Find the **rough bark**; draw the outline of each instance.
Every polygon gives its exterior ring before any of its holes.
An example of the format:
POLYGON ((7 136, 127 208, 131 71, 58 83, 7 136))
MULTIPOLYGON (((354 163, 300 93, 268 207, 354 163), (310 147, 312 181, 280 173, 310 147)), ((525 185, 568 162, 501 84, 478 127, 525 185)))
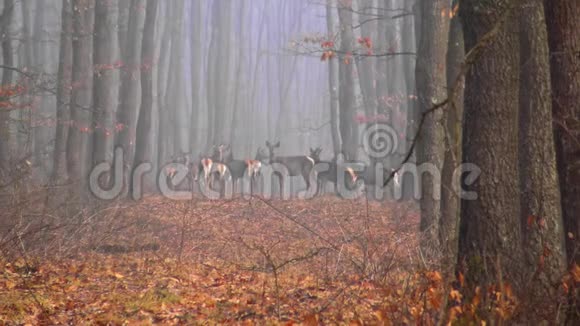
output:
POLYGON ((520 84, 520 142, 521 218, 525 253, 527 260, 528 281, 529 301, 533 306, 542 305, 542 310, 530 309, 536 316, 530 320, 542 320, 551 321, 558 308, 557 300, 553 299, 555 292, 554 284, 558 283, 566 268, 566 261, 560 191, 558 180, 552 121, 552 111, 548 41, 542 0, 525 0, 523 4, 520 21, 520 55, 521 61, 520 84), (539 317, 539 312, 549 314, 539 317))
POLYGON ((71 91, 70 86, 72 82, 72 62, 73 56, 72 45, 73 21, 72 0, 63 0, 61 20, 61 32, 59 58, 58 79, 56 99, 57 106, 56 111, 57 116, 53 171, 52 176, 54 181, 67 178, 65 165, 66 161, 66 142, 69 129, 68 124, 70 117, 70 111, 71 91))
POLYGON ((95 67, 94 71, 93 110, 94 133, 93 136, 93 160, 95 164, 99 164, 103 162, 112 163, 113 158, 114 122, 113 120, 117 105, 117 94, 116 82, 118 79, 118 70, 114 65, 118 59, 116 26, 118 18, 118 4, 114 2, 95 1, 94 63, 95 67))
POLYGON ((580 32, 580 3, 576 0, 562 0, 558 1, 545 1, 550 53, 551 75, 553 95, 553 114, 556 145, 557 165, 560 183, 564 221, 566 233, 566 243, 567 255, 569 264, 580 264, 580 199, 580 146, 580 32))
POLYGON ((460 67, 464 60, 465 52, 462 27, 459 17, 455 15, 450 22, 449 41, 447 53, 447 89, 451 104, 447 107, 445 137, 445 155, 442 173, 441 204, 441 226, 440 239, 445 256, 450 266, 457 260, 457 251, 460 211, 460 187, 459 180, 454 178, 454 173, 460 167, 462 152, 462 130, 464 91, 465 82, 463 76, 460 76, 460 67), (457 92, 451 94, 453 89, 457 92))
MULTIPOLYGON (((447 95, 446 89, 441 85, 447 85, 446 70, 446 57, 449 34, 449 18, 440 12, 448 12, 450 8, 449 0, 421 0, 419 4, 423 15, 420 34, 422 37, 419 44, 416 67, 416 76, 419 108, 420 112, 426 112, 435 104, 443 101, 447 95)), ((421 220, 420 227, 422 234, 421 248, 426 255, 428 259, 439 259, 441 252, 434 252, 441 249, 440 236, 441 210, 440 204, 441 192, 441 181, 438 174, 442 169, 445 152, 444 143, 444 128, 445 110, 436 110, 427 116, 420 132, 417 155, 419 164, 424 164, 430 167, 429 171, 437 171, 437 174, 425 173, 421 176, 422 195, 420 201, 421 220)))
POLYGON ((338 0, 338 8, 339 16, 341 44, 340 42, 341 61, 339 64, 339 94, 340 116, 340 127, 342 142, 342 151, 348 160, 352 160, 356 159, 358 144, 358 131, 355 122, 355 106, 354 59, 352 55, 354 47, 354 35, 352 27, 353 17, 352 0, 338 0))
POLYGON ((462 2, 459 10, 462 21, 470 23, 463 25, 466 51, 470 50, 482 41, 482 37, 493 30, 493 37, 485 44, 466 77, 464 120, 463 162, 477 165, 481 170, 481 174, 475 182, 463 188, 478 195, 476 200, 462 199, 461 217, 463 222, 460 234, 460 249, 461 260, 467 264, 466 280, 472 284, 480 284, 483 292, 491 285, 511 284, 516 293, 521 293, 522 256, 521 252, 520 209, 519 190, 518 147, 518 122, 519 62, 518 17, 507 5, 514 5, 500 0, 482 2, 475 0, 467 0, 462 2))
POLYGON ((68 176, 71 182, 85 184, 84 175, 87 170, 89 133, 91 131, 90 124, 90 112, 93 68, 91 50, 92 34, 93 30, 91 14, 93 13, 94 5, 93 1, 79 0, 73 0, 73 28, 74 34, 72 43, 73 51, 72 91, 71 96, 71 127, 69 131, 67 142, 67 170, 68 176))

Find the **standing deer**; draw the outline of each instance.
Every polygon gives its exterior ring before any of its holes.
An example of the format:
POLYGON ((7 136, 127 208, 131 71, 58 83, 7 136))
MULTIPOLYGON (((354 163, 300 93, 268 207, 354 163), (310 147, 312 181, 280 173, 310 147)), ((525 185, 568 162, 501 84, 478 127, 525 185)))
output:
MULTIPOLYGON (((332 183, 336 186, 339 171, 337 162, 338 158, 335 156, 332 160, 328 161, 324 161, 320 159, 320 155, 322 151, 320 147, 313 149, 312 147, 310 150, 310 157, 315 160, 316 164, 323 163, 328 164, 328 169, 323 171, 319 171, 317 175, 317 181, 318 185, 317 194, 320 194, 328 182, 332 183)), ((358 177, 354 170, 350 167, 346 167, 344 171, 345 172, 344 177, 344 185, 351 189, 355 185, 358 177)))
MULTIPOLYGON (((179 153, 181 154, 176 154, 171 157, 170 161, 171 163, 182 164, 189 168, 191 159, 187 153, 179 153)), ((167 184, 169 185, 173 185, 173 179, 177 173, 179 171, 174 167, 170 166, 165 168, 165 172, 167 179, 167 184)), ((190 175, 188 174, 187 176, 188 184, 192 185, 192 179, 190 175)), ((180 185, 175 185, 176 187, 180 185)))
POLYGON ((240 160, 234 159, 231 147, 232 146, 223 144, 218 147, 218 153, 219 159, 223 160, 224 164, 226 164, 231 174, 235 190, 235 186, 244 176, 247 173, 250 178, 250 182, 255 183, 263 164, 267 157, 263 152, 263 148, 258 148, 256 155, 254 159, 240 160))
POLYGON ((202 174, 204 179, 206 188, 211 189, 216 179, 222 184, 221 189, 224 189, 223 185, 226 181, 227 174, 229 170, 227 166, 223 163, 217 160, 216 159, 218 151, 217 147, 215 145, 212 149, 212 155, 207 156, 200 155, 200 160, 196 168, 192 172, 194 176, 194 180, 198 180, 200 174, 202 174))
MULTIPOLYGON (((307 186, 307 190, 310 190, 310 181, 309 177, 312 170, 315 164, 314 159, 306 155, 298 156, 277 156, 274 154, 274 150, 280 147, 280 142, 273 144, 266 140, 266 146, 268 147, 270 164, 274 163, 278 163, 284 165, 288 170, 289 176, 302 176, 307 186)), ((282 176, 281 181, 281 194, 284 187, 284 176, 282 176)))

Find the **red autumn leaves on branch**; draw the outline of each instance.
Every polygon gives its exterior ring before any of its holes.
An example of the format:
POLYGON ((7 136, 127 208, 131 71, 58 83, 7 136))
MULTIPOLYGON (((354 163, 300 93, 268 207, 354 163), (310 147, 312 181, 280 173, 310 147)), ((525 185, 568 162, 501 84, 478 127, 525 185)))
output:
MULTIPOLYGON (((326 61, 334 58, 336 54, 336 50, 334 49, 335 43, 331 40, 325 40, 321 42, 321 47, 323 50, 321 57, 321 61, 326 61)), ((360 45, 366 50, 366 54, 370 56, 373 54, 372 47, 372 40, 368 37, 359 37, 357 41, 359 45, 360 45)), ((353 55, 351 52, 347 52, 344 56, 343 60, 345 64, 350 64, 353 55)))

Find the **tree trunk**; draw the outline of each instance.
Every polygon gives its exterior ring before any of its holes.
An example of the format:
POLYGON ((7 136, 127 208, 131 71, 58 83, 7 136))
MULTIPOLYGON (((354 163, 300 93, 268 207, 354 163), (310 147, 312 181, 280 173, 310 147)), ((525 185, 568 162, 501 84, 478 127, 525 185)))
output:
POLYGON ((462 21, 470 23, 463 25, 466 47, 466 51, 473 49, 489 31, 495 30, 493 37, 481 49, 480 55, 475 61, 466 77, 463 154, 463 162, 476 165, 482 172, 481 176, 465 189, 478 195, 476 200, 463 198, 461 216, 463 229, 460 233, 460 253, 463 261, 467 262, 467 282, 481 285, 483 295, 490 285, 511 284, 517 293, 521 293, 522 256, 521 251, 520 212, 519 185, 518 152, 518 119, 519 63, 518 18, 504 1, 496 0, 483 2, 475 0, 467 0, 462 2, 459 10, 462 21))
MULTIPOLYGON (((441 102, 446 98, 447 92, 441 85, 447 85, 446 70, 445 71, 447 47, 449 36, 449 18, 440 12, 449 12, 450 4, 448 0, 421 0, 420 4, 423 17, 420 35, 422 36, 419 44, 416 67, 416 74, 419 109, 423 114, 432 108, 434 104, 441 102)), ((441 179, 439 174, 442 168, 445 154, 444 141, 444 127, 441 123, 445 118, 445 110, 439 109, 428 114, 420 132, 417 155, 419 165, 430 166, 429 171, 437 173, 426 173, 421 176, 422 195, 420 201, 422 242, 421 248, 428 259, 438 259, 442 257, 440 252, 436 252, 432 249, 441 250, 440 233, 441 214, 440 199, 441 179)))
MULTIPOLYGON (((35 62, 36 64, 35 58, 33 30, 35 20, 33 16, 35 4, 38 5, 38 2, 28 1, 21 1, 22 29, 22 36, 24 40, 21 48, 22 52, 19 56, 18 65, 32 71, 36 71, 35 62)), ((12 140, 16 146, 15 148, 20 148, 24 149, 22 155, 28 155, 31 148, 30 146, 32 131, 32 126, 30 123, 26 132, 19 132, 14 135, 14 139, 12 140)), ((31 121, 32 112, 31 108, 19 110, 18 117, 22 126, 24 126, 25 122, 31 121)), ((32 103, 32 92, 28 92, 29 94, 22 96, 20 100, 25 103, 32 103)))
POLYGON ((76 183, 80 182, 81 186, 87 182, 84 177, 87 170, 89 135, 91 131, 90 116, 92 81, 93 69, 91 47, 93 29, 91 16, 94 4, 92 1, 80 0, 73 0, 73 27, 74 33, 72 45, 73 49, 73 60, 71 104, 71 127, 69 131, 67 142, 67 170, 68 176, 72 183, 76 183))
POLYGON ((170 53, 170 45, 172 41, 172 32, 171 25, 172 21, 171 16, 173 6, 175 2, 166 1, 164 15, 160 15, 160 17, 166 17, 163 29, 161 47, 161 52, 159 58, 159 67, 157 71, 158 75, 158 89, 157 93, 158 101, 158 138, 157 136, 158 146, 157 153, 158 167, 161 167, 168 155, 168 137, 167 137, 169 125, 168 106, 167 100, 165 95, 166 93, 169 75, 168 76, 170 53))
MULTIPOLYGON (((192 24, 191 39, 191 61, 192 95, 192 109, 190 127, 190 148, 193 149, 202 144, 198 142, 198 138, 200 135, 198 128, 200 125, 201 111, 202 107, 202 91, 201 87, 203 67, 203 55, 204 47, 202 42, 203 32, 202 25, 203 27, 203 11, 202 0, 192 0, 191 9, 192 24)), ((207 125, 207 121, 201 125, 207 125)))
MULTIPOLYGON (((357 60, 357 69, 359 77, 359 81, 363 99, 364 111, 367 117, 375 117, 377 110, 377 96, 375 80, 376 80, 376 58, 371 56, 372 57, 367 57, 362 60, 357 60)), ((359 0, 359 24, 361 24, 361 38, 369 38, 373 43, 375 40, 376 29, 376 24, 373 20, 376 14, 373 4, 374 0, 359 0)), ((373 50, 373 48, 367 50, 373 50)))
POLYGON ((56 112, 57 116, 56 123, 56 132, 53 169, 52 177, 54 182, 67 177, 65 165, 66 159, 66 141, 69 129, 68 123, 70 118, 70 111, 71 91, 70 87, 72 80, 71 76, 73 55, 72 47, 73 27, 73 19, 72 0, 63 0, 62 8, 60 45, 57 92, 56 99, 57 105, 56 112))
POLYGON ((580 167, 579 163, 580 155, 580 35, 580 3, 576 0, 562 0, 558 1, 545 1, 550 52, 551 76, 553 95, 553 114, 556 145, 557 165, 560 183, 565 230, 567 234, 566 239, 567 258, 569 264, 580 264, 580 200, 580 167))
MULTIPOLYGON (((238 29, 238 39, 233 42, 238 45, 238 51, 236 71, 234 75, 236 79, 234 87, 233 111, 231 115, 231 130, 229 143, 233 146, 236 140, 239 136, 237 132, 240 128, 239 127, 244 122, 241 114, 245 109, 243 103, 246 103, 241 100, 242 96, 241 92, 244 90, 242 83, 244 72, 245 59, 247 50, 246 44, 247 40, 245 39, 247 32, 247 15, 248 17, 247 8, 248 6, 246 0, 240 0, 238 29)), ((241 135, 241 139, 243 139, 245 135, 241 135)), ((241 144, 235 147, 241 147, 241 144)))
POLYGON ((358 127, 355 123, 355 106, 354 59, 352 55, 354 47, 354 36, 352 26, 353 18, 352 20, 353 12, 351 0, 338 0, 338 10, 339 14, 341 42, 340 47, 342 61, 339 64, 339 94, 340 116, 340 127, 342 142, 342 150, 347 160, 355 160, 358 152, 358 127))
POLYGON ((214 82, 214 91, 215 97, 214 102, 214 114, 213 127, 214 141, 221 142, 227 142, 230 138, 229 134, 230 132, 227 127, 228 121, 226 114, 229 110, 227 106, 230 86, 230 72, 231 68, 230 51, 230 40, 232 13, 231 9, 232 5, 231 1, 217 0, 217 5, 218 11, 213 17, 218 19, 212 22, 213 26, 217 31, 217 49, 218 53, 213 54, 217 56, 212 62, 217 66, 213 69, 217 74, 213 76, 214 82))
MULTIPOLYGON (((10 162, 10 146, 11 142, 10 125, 10 106, 5 107, 0 107, 0 184, 3 184, 5 180, 9 176, 10 162)), ((0 32, 2 51, 2 65, 9 67, 14 67, 10 28, 12 23, 14 8, 14 0, 6 0, 4 3, 4 8, 0 17, 0 32)), ((11 86, 13 75, 11 70, 4 68, 2 71, 2 90, 11 86)), ((9 96, 1 96, 0 102, 5 103, 9 101, 9 96)))
POLYGON ((131 12, 131 8, 134 10, 139 10, 132 6, 133 0, 119 0, 118 3, 119 12, 118 25, 118 38, 120 53, 120 57, 124 64, 126 59, 128 46, 127 45, 127 36, 129 32, 129 24, 131 12))
POLYGON ((95 9, 94 57, 95 73, 94 71, 93 111, 93 119, 95 131, 93 137, 93 163, 98 164, 105 162, 112 164, 113 158, 114 124, 113 120, 117 105, 117 94, 116 82, 118 79, 118 70, 114 65, 118 58, 118 52, 116 48, 118 44, 116 26, 118 18, 118 3, 112 2, 95 1, 95 9))
MULTIPOLYGON (((418 102, 414 102, 410 107, 409 111, 407 115, 407 124, 406 133, 408 141, 407 144, 407 150, 410 150, 412 140, 415 136, 418 130, 418 125, 420 121, 421 117, 420 105, 418 102)), ((415 0, 415 3, 411 7, 413 14, 415 37, 415 49, 419 50, 419 43, 421 39, 422 31, 421 27, 422 23, 422 19, 423 15, 421 11, 420 0, 415 0)), ((412 90, 414 96, 417 89, 418 82, 416 79, 415 84, 412 90)), ((413 154, 414 154, 416 158, 416 149, 413 154)), ((415 70, 417 69, 415 61, 415 70)))
MULTIPOLYGON (((340 124, 339 126, 339 105, 338 82, 338 75, 339 61, 334 59, 328 61, 328 69, 329 73, 328 77, 330 100, 330 126, 333 148, 333 152, 335 156, 341 151, 340 124)), ((327 0, 326 9, 326 17, 328 37, 334 40, 335 34, 335 15, 334 17, 335 0, 327 0)))
MULTIPOLYGON (((157 16, 158 4, 158 0, 147 0, 146 11, 143 33, 143 38, 141 52, 141 62, 143 66, 141 73, 141 96, 142 94, 141 108, 139 112, 136 133, 137 134, 136 141, 135 159, 132 171, 135 171, 138 166, 143 163, 151 162, 153 158, 152 129, 152 123, 153 103, 154 99, 153 92, 153 68, 157 60, 154 59, 155 51, 155 28, 157 16)), ((132 177, 129 181, 131 185, 130 194, 135 188, 132 177)), ((145 180, 138 180, 142 182, 145 180)))
MULTIPOLYGON (((388 92, 387 63, 388 57, 378 57, 375 65, 376 73, 376 93, 377 113, 386 115, 388 110, 387 102, 388 92)), ((384 16, 376 23, 377 31, 376 51, 379 53, 387 53, 388 49, 389 36, 388 29, 389 24, 386 22, 391 17, 384 16)), ((382 15, 387 12, 389 0, 378 0, 378 13, 382 15)))
MULTIPOLYGON (((45 176, 47 162, 43 157, 47 152, 47 140, 50 133, 42 123, 45 119, 49 119, 50 117, 45 110, 48 106, 48 97, 36 95, 32 95, 34 106, 31 113, 31 123, 30 127, 31 139, 31 145, 30 149, 34 164, 45 176)), ((36 8, 34 30, 33 34, 35 39, 33 43, 34 51, 34 65, 38 72, 48 73, 48 51, 46 15, 47 7, 45 1, 37 1, 36 8)))
POLYGON ((215 136, 216 134, 213 128, 215 128, 215 121, 217 117, 216 102, 218 96, 219 88, 217 71, 218 63, 218 59, 220 54, 219 43, 220 34, 219 31, 218 26, 220 18, 220 11, 219 0, 213 2, 211 9, 212 20, 211 21, 211 32, 208 53, 208 65, 206 77, 207 93, 208 121, 208 127, 206 148, 209 149, 216 141, 215 136))
POLYGON ((553 129, 548 40, 542 0, 525 0, 520 17, 520 56, 521 60, 520 85, 520 142, 519 146, 521 191, 521 210, 523 237, 528 273, 530 305, 544 307, 539 310, 531 309, 535 316, 529 320, 539 321, 543 319, 548 323, 557 312, 558 306, 553 285, 558 283, 566 268, 565 246, 560 194, 556 164, 553 129), (543 316, 537 315, 540 311, 548 314, 543 316))
POLYGON ((183 124, 184 106, 184 94, 185 90, 184 85, 185 84, 182 64, 183 54, 182 42, 183 34, 184 1, 177 1, 174 5, 171 17, 172 21, 171 29, 172 37, 170 56, 169 76, 166 93, 166 112, 171 123, 173 134, 169 136, 172 141, 169 143, 173 145, 168 149, 174 154, 180 153, 184 148, 183 144, 184 140, 182 136, 183 124))
POLYGON ((132 166, 136 139, 135 135, 136 131, 137 116, 140 103, 140 90, 141 58, 143 31, 143 27, 145 16, 145 10, 141 9, 146 5, 146 0, 133 0, 130 8, 128 32, 126 39, 126 43, 123 44, 125 56, 123 68, 121 71, 121 98, 120 105, 117 116, 117 122, 120 128, 116 144, 124 150, 124 164, 127 166, 132 166))
MULTIPOLYGON (((457 258, 457 251, 460 214, 460 182, 455 177, 455 172, 459 167, 461 160, 463 107, 464 99, 464 77, 459 74, 465 56, 465 52, 462 28, 460 18, 456 16, 451 19, 447 55, 447 87, 450 104, 447 108, 446 131, 445 137, 446 141, 444 164, 442 169, 441 208, 441 242, 445 257, 447 261, 446 266, 453 266, 457 258), (452 89, 457 90, 452 95, 452 89)), ((458 1, 454 1, 455 6, 458 1)))

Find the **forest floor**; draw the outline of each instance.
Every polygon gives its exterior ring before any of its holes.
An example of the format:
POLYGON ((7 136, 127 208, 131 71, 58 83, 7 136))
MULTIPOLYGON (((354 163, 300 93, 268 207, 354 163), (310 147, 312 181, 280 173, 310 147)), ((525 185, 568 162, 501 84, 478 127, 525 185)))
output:
POLYGON ((0 241, 1 258, 0 283, 0 324, 85 324, 108 325, 163 323, 168 324, 350 324, 413 324, 437 311, 444 300, 439 273, 425 270, 417 251, 419 217, 414 204, 399 202, 368 202, 364 200, 342 200, 328 195, 310 200, 269 201, 254 199, 174 201, 153 195, 138 202, 118 202, 82 212, 66 219, 27 208, 17 224, 3 225, 0 241), (38 221, 40 215, 49 217, 38 221))

